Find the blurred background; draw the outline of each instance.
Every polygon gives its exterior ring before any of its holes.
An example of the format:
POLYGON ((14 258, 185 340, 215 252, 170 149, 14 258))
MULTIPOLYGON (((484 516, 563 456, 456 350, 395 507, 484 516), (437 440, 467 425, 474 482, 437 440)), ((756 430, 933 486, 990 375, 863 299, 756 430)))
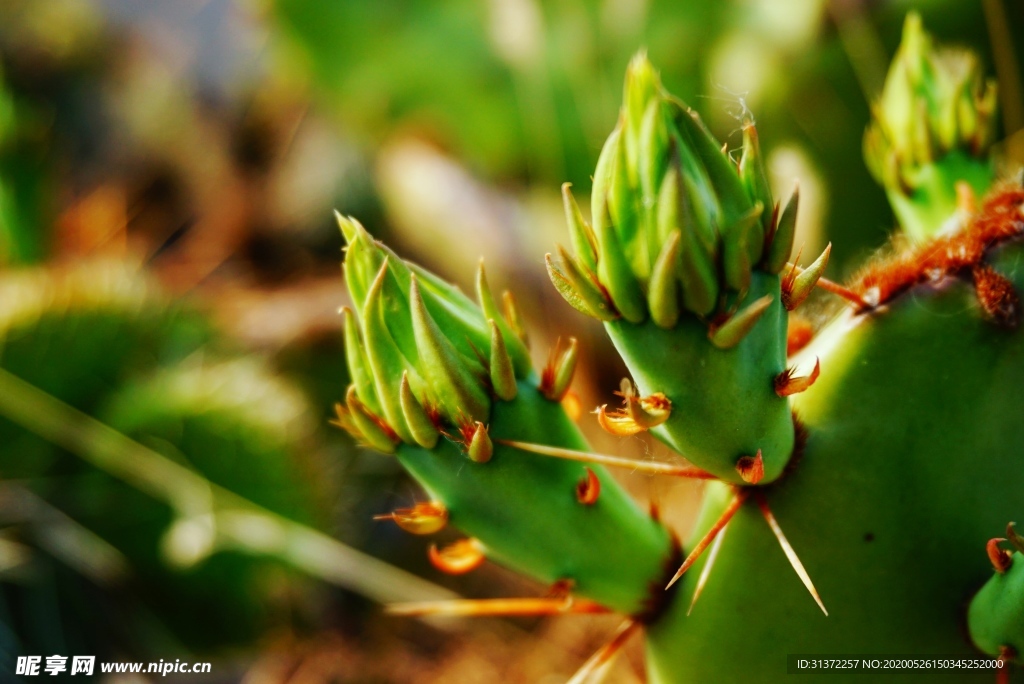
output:
MULTIPOLYGON (((441 575, 426 562, 426 541, 370 517, 417 501, 418 490, 392 459, 357 448, 327 421, 347 385, 338 308, 348 302, 339 271, 342 241, 331 210, 353 215, 398 251, 467 288, 482 254, 494 286, 515 285, 540 362, 559 334, 580 337, 585 361, 574 386, 585 408, 610 401, 624 370, 596 323, 574 313, 547 283, 542 256, 566 238, 558 187, 571 180, 583 206, 596 156, 616 117, 625 67, 633 52, 645 47, 669 88, 701 112, 721 139, 738 146, 743 118, 755 117, 778 196, 801 178, 799 242, 813 255, 832 239, 831 277, 841 279, 884 241, 894 219, 861 160, 861 138, 908 9, 917 8, 936 37, 975 49, 1001 87, 1004 156, 1024 162, 1024 101, 1021 88, 1024 6, 1016 1, 734 0, 713 3, 658 0, 175 0, 1 0, 0 5, 0 681, 12 681, 16 655, 96 655, 99 661, 212 661, 212 674, 168 676, 165 681, 264 684, 340 682, 563 682, 615 628, 615 618, 570 616, 557 619, 434 623, 386 617, 379 604, 397 600, 538 595, 546 590, 491 564, 458 579, 441 575)), ((639 500, 659 504, 669 524, 685 535, 700 495, 699 486, 626 474, 622 479, 639 500)), ((636 456, 662 449, 640 438, 612 439, 584 412, 580 423, 597 449, 636 456)), ((613 681, 640 682, 642 655, 636 643, 613 681)))

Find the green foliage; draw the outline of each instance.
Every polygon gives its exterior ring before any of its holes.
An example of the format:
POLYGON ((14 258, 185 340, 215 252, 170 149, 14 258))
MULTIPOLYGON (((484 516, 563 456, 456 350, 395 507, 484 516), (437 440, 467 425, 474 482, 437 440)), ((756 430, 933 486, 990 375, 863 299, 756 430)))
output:
MULTIPOLYGON (((202 476, 293 520, 320 525, 329 486, 317 475, 323 468, 313 458, 315 437, 305 397, 288 382, 254 361, 232 360, 215 347, 213 329, 200 315, 168 300, 154 285, 125 267, 107 262, 71 267, 13 271, 0 278, 0 298, 11 303, 0 315, 0 366, 60 400, 100 419, 202 476)), ((248 644, 293 611, 301 582, 296 572, 275 559, 259 558, 222 546, 208 501, 181 492, 180 498, 161 502, 0 416, 0 469, 78 525, 123 561, 128 576, 81 573, 62 566, 66 558, 51 559, 49 546, 38 544, 49 518, 29 519, 14 532, 30 549, 39 570, 23 580, 14 575, 4 591, 8 614, 3 618, 23 640, 19 652, 48 648, 47 652, 67 652, 56 644, 82 642, 84 652, 118 650, 164 657, 183 648, 207 652, 228 645, 248 644), (111 608, 117 613, 107 620, 95 618, 111 608)))

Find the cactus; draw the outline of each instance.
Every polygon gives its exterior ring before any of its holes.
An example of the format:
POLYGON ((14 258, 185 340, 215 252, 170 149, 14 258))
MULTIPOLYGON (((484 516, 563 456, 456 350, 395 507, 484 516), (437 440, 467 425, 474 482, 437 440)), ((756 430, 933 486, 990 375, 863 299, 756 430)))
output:
POLYGON ((481 265, 477 281, 479 308, 454 287, 421 268, 407 264, 371 237, 356 220, 338 217, 347 242, 344 275, 357 312, 346 311, 346 353, 353 385, 349 388, 345 405, 338 404, 338 423, 358 441, 394 454, 426 491, 431 500, 387 516, 411 532, 432 533, 450 522, 472 537, 440 550, 432 546, 431 559, 441 570, 458 573, 474 568, 486 555, 552 585, 570 583, 575 593, 629 614, 660 610, 662 578, 670 570, 678 549, 667 531, 637 507, 602 467, 522 451, 514 443, 540 443, 561 449, 586 450, 584 440, 561 404, 571 381, 577 358, 575 339, 557 348, 540 374, 533 371, 513 299, 506 295, 506 315, 500 313, 481 265), (628 564, 611 564, 608 559, 620 555, 631 559, 628 564))
MULTIPOLYGON (((682 547, 686 557, 666 579, 663 564, 671 556, 663 529, 633 511, 617 492, 599 521, 583 496, 571 501, 564 490, 582 471, 546 455, 616 464, 614 457, 591 454, 526 365, 519 322, 501 322, 482 278, 479 313, 459 293, 374 244, 354 220, 341 222, 349 243, 345 269, 362 328, 347 335, 354 388, 339 420, 360 440, 396 455, 456 524, 475 536, 495 559, 546 581, 571 578, 580 594, 631 619, 573 681, 601 670, 639 623, 645 626, 648 682, 785 681, 787 654, 986 654, 1023 664, 1024 541, 1009 527, 1013 555, 992 539, 1024 506, 1018 388, 1024 380, 1024 341, 1017 327, 1024 276, 1024 189, 1018 179, 994 183, 989 147, 993 134, 994 87, 983 83, 971 57, 936 51, 913 14, 866 140, 866 153, 907 234, 845 286, 823 278, 832 246, 803 268, 792 255, 799 193, 776 203, 767 183, 755 124, 745 121, 738 160, 714 138, 694 111, 663 90, 656 72, 642 53, 629 65, 621 115, 596 164, 589 223, 566 185, 563 192, 572 250, 559 247, 546 263, 551 282, 573 308, 601 321, 633 377, 622 385, 622 409, 598 408, 600 426, 620 437, 648 431, 694 465, 660 472, 709 479, 699 520, 682 547), (837 296, 842 308, 807 341, 788 336, 788 317, 817 287, 837 296), (663 592, 659 612, 640 611, 642 588, 656 583, 663 592), (514 458, 522 477, 489 479, 514 458), (551 575, 555 557, 562 566, 575 561, 576 574, 551 575), (498 529, 495 509, 517 512, 498 529), (596 568, 575 539, 605 560, 596 568), (478 458, 483 430, 490 460, 478 458), (559 524, 536 529, 555 514, 559 524)), ((992 669, 929 672, 930 681, 992 681, 992 669)), ((599 506, 615 487, 594 467, 601 484, 599 506)), ((556 361, 541 378, 567 378, 556 361)), ((873 682, 903 676, 875 672, 873 682)))

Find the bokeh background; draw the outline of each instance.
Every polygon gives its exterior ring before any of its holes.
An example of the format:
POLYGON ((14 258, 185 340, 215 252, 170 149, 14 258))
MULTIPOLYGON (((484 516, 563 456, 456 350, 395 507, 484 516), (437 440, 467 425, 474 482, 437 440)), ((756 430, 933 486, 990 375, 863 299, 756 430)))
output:
MULTIPOLYGON (((599 328, 560 301, 543 272, 543 254, 565 238, 558 186, 570 180, 583 200, 601 143, 615 122, 625 65, 636 50, 646 48, 668 87, 702 112, 720 138, 736 146, 744 118, 756 119, 777 194, 788 195, 795 177, 802 181, 799 241, 811 255, 833 240, 831 277, 841 279, 885 240, 894 218, 861 161, 861 138, 908 9, 917 8, 937 37, 977 50, 1002 90, 1003 155, 1024 162, 1024 100, 1021 88, 1024 6, 1015 0, 890 2, 862 0, 486 0, 1 0, 0 5, 0 681, 12 681, 16 655, 96 655, 99 660, 212 660, 212 674, 165 678, 169 681, 313 684, 328 682, 563 682, 610 633, 614 618, 425 623, 383 616, 379 605, 396 600, 538 595, 543 588, 490 564, 463 578, 443 577, 426 562, 424 541, 370 517, 417 501, 417 488, 389 458, 358 449, 327 421, 347 385, 338 309, 348 301, 339 272, 342 242, 331 210, 353 215, 404 255, 467 287, 482 254, 494 286, 513 286, 525 310, 538 362, 560 334, 581 338, 584 362, 574 387, 585 408, 610 401, 624 370, 599 328)), ((639 500, 656 503, 674 528, 685 534, 700 495, 699 486, 625 474, 622 479, 639 500)), ((598 449, 639 456, 661 449, 641 438, 611 439, 584 413, 580 423, 598 449)), ((613 680, 641 682, 641 656, 635 644, 613 680)))

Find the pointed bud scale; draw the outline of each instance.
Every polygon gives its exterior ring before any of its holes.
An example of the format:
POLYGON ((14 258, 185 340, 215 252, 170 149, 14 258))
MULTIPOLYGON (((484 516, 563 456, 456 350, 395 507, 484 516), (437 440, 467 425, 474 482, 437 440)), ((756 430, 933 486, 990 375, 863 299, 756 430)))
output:
POLYGON ((986 545, 986 552, 991 563, 995 571, 1000 574, 1004 573, 1012 566, 1012 553, 1003 549, 998 545, 1002 542, 1008 541, 1004 538, 993 538, 988 541, 986 545))
POLYGON ((596 237, 592 228, 584 219, 580 209, 571 191, 571 182, 562 184, 562 194, 565 213, 570 232, 571 243, 575 252, 585 267, 594 272, 597 267, 597 258, 598 250, 596 237))
MULTIPOLYGON (((759 139, 756 128, 753 122, 748 121, 743 124, 743 153, 740 160, 739 167, 740 177, 746 188, 752 202, 761 202, 764 207, 772 207, 774 202, 765 169, 763 157, 760 150, 759 139)), ((771 213, 766 211, 762 215, 762 228, 765 233, 770 230, 771 213)))
POLYGON ((593 230, 597 238, 598 250, 598 262, 600 262, 601 252, 604 248, 602 244, 602 235, 610 220, 608 212, 608 196, 618 150, 621 133, 621 122, 609 136, 601 150, 593 176, 593 183, 591 193, 591 214, 593 230))
POLYGON ((1024 536, 1017 532, 1015 528, 1016 522, 1009 522, 1006 529, 1007 540, 1014 546, 1016 550, 1024 554, 1024 536))
POLYGON ((526 377, 532 370, 532 364, 525 340, 506 318, 502 316, 492 295, 487 278, 483 259, 481 259, 478 267, 476 285, 478 301, 483 312, 484 318, 496 323, 501 331, 506 348, 513 364, 517 377, 526 377))
POLYGON ((649 102, 658 98, 661 86, 659 77, 645 53, 641 52, 633 57, 628 65, 625 79, 623 96, 624 106, 624 116, 628 127, 626 136, 636 141, 640 138, 643 118, 648 109, 649 102))
POLYGON ((811 387, 820 375, 820 361, 816 360, 815 366, 810 375, 806 376, 794 377, 792 368, 787 368, 785 371, 775 378, 773 385, 776 394, 781 397, 787 397, 805 391, 811 387))
POLYGON ((426 449, 432 449, 437 443, 440 433, 438 428, 431 419, 427 412, 415 396, 409 382, 408 373, 403 373, 400 388, 400 403, 407 426, 415 442, 426 449))
POLYGON ((613 306, 591 277, 582 272, 571 256, 559 246, 560 264, 556 263, 551 254, 545 256, 546 267, 551 282, 566 301, 574 308, 584 314, 602 321, 614 320, 618 316, 613 306))
POLYGON ((649 208, 655 206, 657 195, 666 166, 668 147, 668 133, 665 126, 662 104, 659 97, 653 97, 648 104, 640 129, 640 133, 637 166, 643 206, 649 208))
POLYGON ((463 414, 476 417, 486 416, 489 409, 489 400, 481 386, 480 380, 473 375, 466 363, 439 329, 424 304, 415 276, 411 284, 410 299, 413 327, 424 376, 449 416, 463 414))
POLYGON ((558 339, 549 356, 548 361, 542 373, 539 389, 546 398, 551 401, 561 401, 569 389, 574 375, 578 356, 578 344, 576 338, 570 337, 567 344, 563 345, 562 338, 558 339))
MULTIPOLYGON (((644 215, 640 194, 636 190, 639 184, 635 163, 630 163, 628 155, 625 136, 620 136, 618 148, 612 169, 607 205, 610 221, 603 227, 613 233, 622 249, 621 259, 638 278, 646 278, 649 273, 650 265, 649 256, 642 246, 642 235, 644 215)), ((602 249, 599 260, 604 257, 605 248, 603 233, 599 237, 602 249)))
POLYGON ((380 452, 389 454, 394 452, 399 439, 393 430, 381 418, 370 412, 358 398, 355 386, 351 385, 347 392, 346 399, 347 409, 352 422, 368 445, 380 452))
POLYGON ((600 255, 598 261, 598 274, 600 282, 605 286, 617 311, 630 323, 640 323, 646 318, 646 310, 644 297, 638 281, 632 271, 616 234, 609 221, 604 221, 599 232, 600 255))
POLYGON ((406 532, 417 535, 429 535, 441 531, 448 523, 448 511, 443 504, 436 502, 417 503, 414 507, 398 509, 389 514, 374 516, 374 520, 391 520, 406 532))
POLYGON ((763 236, 760 226, 760 217, 764 206, 757 202, 754 207, 744 214, 733 224, 723 231, 723 267, 726 285, 735 291, 743 293, 749 288, 751 277, 751 268, 760 257, 761 245, 763 245, 763 236))
POLYGON ((599 498, 601 486, 599 479, 593 470, 589 467, 585 467, 586 475, 577 485, 576 490, 576 498, 581 504, 589 506, 595 504, 599 498))
MULTIPOLYGON (((910 150, 912 159, 917 165, 924 166, 931 163, 939 155, 928 126, 916 126, 911 129, 910 136, 910 150)), ((928 116, 928 104, 920 100, 917 104, 917 118, 924 119, 928 116)))
POLYGON ((372 283, 379 275, 387 256, 385 252, 377 248, 374 240, 359 221, 351 217, 344 217, 335 211, 336 218, 346 241, 345 258, 343 268, 347 288, 357 314, 361 314, 372 283))
POLYGON ((502 333, 496 322, 492 318, 490 322, 492 333, 490 355, 490 372, 491 384, 496 395, 504 401, 510 401, 516 397, 518 389, 512 363, 506 349, 502 333))
POLYGON ((343 430, 359 443, 364 445, 369 446, 361 433, 356 426, 348 409, 345 405, 336 402, 333 407, 335 412, 335 418, 328 420, 330 424, 343 430))
POLYGON ((505 290, 502 295, 503 307, 503 318, 516 337, 518 338, 525 348, 529 349, 529 339, 515 300, 514 296, 511 291, 505 290))
POLYGON ((467 573, 479 567, 485 560, 484 550, 480 542, 471 538, 457 541, 439 550, 436 545, 431 545, 428 550, 428 557, 432 565, 439 570, 447 574, 457 575, 467 573))
POLYGON ((388 260, 385 258, 367 293, 364 308, 361 317, 363 325, 363 335, 367 357, 375 379, 375 384, 385 418, 404 441, 412 441, 412 436, 405 424, 398 391, 403 373, 407 372, 415 378, 415 372, 395 343, 386 324, 384 307, 382 298, 383 286, 388 273, 388 260))
POLYGON ((694 110, 681 106, 677 108, 674 119, 690 144, 689 147, 706 170, 708 178, 722 208, 722 222, 727 225, 737 221, 748 209, 751 203, 740 179, 735 166, 727 154, 723 153, 717 141, 694 110))
POLYGON ((788 311, 795 309, 810 295, 827 266, 831 248, 830 242, 821 255, 808 267, 797 273, 795 266, 782 282, 781 294, 783 304, 788 311))
POLYGON ((799 183, 796 182, 791 196, 779 218, 768 253, 765 265, 769 272, 777 274, 783 270, 791 255, 796 233, 796 220, 799 201, 799 183))
POLYGON ((772 295, 765 295, 751 304, 745 309, 733 315, 723 324, 717 327, 712 327, 709 331, 709 338, 713 345, 721 349, 730 349, 739 344, 754 327, 771 304, 773 300, 772 295))
POLYGON ((373 375, 368 363, 356 320, 351 308, 345 307, 342 310, 344 321, 344 339, 346 360, 351 378, 364 402, 374 413, 381 413, 382 409, 374 385, 373 375))
POLYGON ((358 229, 359 222, 352 218, 343 216, 338 210, 334 210, 334 215, 345 240, 346 244, 351 244, 356 238, 358 229))
POLYGON ((701 227, 701 219, 694 211, 689 192, 684 186, 685 182, 676 165, 672 165, 667 171, 663 180, 658 202, 657 225, 659 239, 671 241, 675 235, 679 237, 678 277, 682 285, 682 305, 687 309, 700 315, 707 315, 717 303, 718 287, 718 275, 713 251, 708 250, 706 239, 714 244, 714 231, 710 224, 701 227))
POLYGON ((469 459, 477 463, 486 463, 492 458, 494 448, 493 443, 489 435, 488 427, 478 421, 474 423, 472 435, 467 446, 466 453, 469 459))
POLYGON ((648 305, 652 319, 659 327, 669 329, 675 326, 679 317, 679 291, 677 279, 681 233, 677 230, 665 243, 655 263, 648 286, 648 305))
POLYGON ((755 456, 743 456, 737 460, 736 467, 737 471, 744 482, 751 485, 756 485, 763 479, 764 473, 764 464, 761 450, 759 449, 755 456))

